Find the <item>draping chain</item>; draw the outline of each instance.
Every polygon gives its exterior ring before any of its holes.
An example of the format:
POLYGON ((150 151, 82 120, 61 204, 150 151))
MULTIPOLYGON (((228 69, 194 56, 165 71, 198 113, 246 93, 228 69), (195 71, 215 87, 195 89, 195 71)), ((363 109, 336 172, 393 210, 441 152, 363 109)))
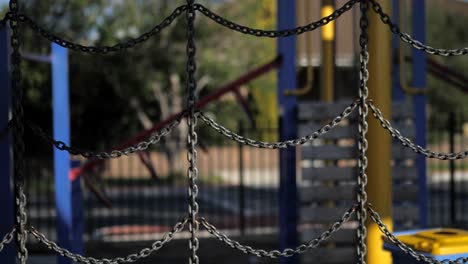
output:
POLYGON ((65 48, 80 52, 91 53, 96 53, 105 54, 113 52, 117 52, 123 50, 132 48, 148 40, 152 37, 160 32, 165 28, 172 24, 175 19, 186 11, 188 5, 183 5, 178 7, 167 17, 159 24, 155 26, 149 31, 144 33, 137 38, 133 38, 127 41, 110 46, 87 46, 72 42, 59 37, 43 28, 30 18, 24 14, 20 14, 18 17, 20 21, 25 22, 32 30, 48 40, 57 44, 65 48))
POLYGON ((219 133, 239 143, 259 148, 277 149, 291 147, 305 144, 306 143, 312 141, 325 134, 338 125, 340 122, 351 114, 359 104, 359 100, 357 100, 345 108, 343 112, 342 112, 331 121, 314 132, 305 136, 298 138, 290 140, 275 142, 268 142, 260 141, 248 138, 238 134, 217 123, 211 118, 202 112, 198 114, 201 120, 202 120, 210 127, 219 133))
POLYGON ((9 0, 9 11, 11 15, 9 22, 11 31, 10 44, 12 48, 11 59, 12 68, 11 71, 11 86, 13 93, 12 111, 13 115, 12 119, 13 125, 13 142, 14 176, 16 215, 15 219, 16 227, 16 240, 18 248, 17 254, 20 264, 26 264, 28 253, 26 246, 27 234, 25 227, 27 221, 27 217, 25 209, 26 203, 26 198, 24 194, 24 151, 25 147, 23 139, 24 132, 23 119, 24 114, 23 107, 23 91, 21 85, 21 61, 20 50, 19 27, 19 20, 18 16, 19 10, 19 4, 17 0, 9 0))
POLYGON ((409 138, 402 136, 401 132, 397 129, 392 126, 389 120, 385 119, 380 109, 374 105, 372 101, 368 101, 368 104, 372 111, 374 117, 380 121, 382 127, 390 132, 391 136, 401 142, 402 146, 408 147, 414 151, 414 152, 422 154, 428 158, 432 158, 444 160, 452 160, 463 159, 468 157, 468 151, 463 151, 455 153, 447 153, 435 152, 418 145, 412 142, 409 138))
POLYGON ((232 30, 237 31, 244 34, 252 35, 258 37, 269 37, 271 38, 286 37, 294 35, 298 35, 307 32, 312 31, 331 22, 339 17, 344 13, 348 11, 357 3, 362 0, 349 0, 349 1, 329 15, 324 17, 317 21, 301 26, 295 28, 279 30, 266 30, 256 29, 240 25, 234 22, 220 16, 215 13, 204 6, 200 4, 195 4, 195 8, 207 17, 217 23, 232 30))
POLYGON ((196 13, 195 6, 195 0, 187 0, 186 21, 187 19, 187 47, 186 45, 187 62, 186 66, 187 78, 186 87, 188 95, 187 100, 187 109, 188 113, 187 118, 188 133, 187 138, 187 158, 189 165, 187 170, 188 182, 188 188, 189 204, 188 202, 189 219, 188 228, 191 235, 189 242, 189 247, 190 251, 189 262, 191 264, 199 264, 199 258, 197 254, 199 246, 199 241, 197 237, 199 226, 197 219, 199 208, 197 201, 198 191, 197 181, 198 177, 197 158, 197 134, 196 130, 197 120, 197 116, 195 112, 197 97, 196 65, 195 22, 196 13))
POLYGON ((231 239, 224 234, 218 231, 214 225, 210 224, 205 218, 199 218, 200 222, 207 230, 211 234, 221 241, 228 245, 232 248, 236 249, 246 254, 250 254, 259 257, 279 258, 280 257, 290 257, 297 254, 301 254, 313 248, 318 247, 321 243, 329 238, 334 233, 341 229, 342 225, 350 219, 355 212, 358 207, 355 205, 345 212, 341 219, 332 224, 331 227, 322 233, 316 238, 311 240, 306 243, 300 245, 293 249, 291 248, 287 248, 281 251, 275 250, 268 251, 261 249, 255 249, 249 246, 242 245, 237 241, 231 239))
POLYGON ((468 257, 463 257, 453 260, 447 260, 449 259, 439 261, 433 258, 417 252, 413 249, 405 244, 394 235, 390 231, 386 225, 382 220, 379 214, 369 204, 367 208, 370 213, 370 217, 378 226, 380 230, 385 236, 388 239, 395 245, 405 253, 418 260, 418 261, 422 261, 428 263, 440 264, 444 263, 449 264, 453 264, 468 263, 468 257))
POLYGON ((3 250, 4 246, 5 246, 10 243, 13 239, 16 231, 16 228, 13 228, 11 231, 6 234, 0 242, 0 253, 3 250))
POLYGON ((455 49, 447 49, 435 48, 424 44, 419 41, 414 39, 407 33, 402 32, 397 24, 393 23, 389 15, 384 12, 381 5, 375 0, 368 0, 372 3, 372 7, 375 12, 378 13, 383 23, 389 26, 390 30, 395 34, 398 35, 401 40, 409 44, 416 49, 421 50, 429 54, 435 55, 446 56, 459 56, 464 55, 468 53, 468 47, 466 47, 455 49))
POLYGON ((128 147, 121 149, 117 149, 110 151, 102 151, 98 152, 86 150, 80 148, 69 146, 65 143, 61 141, 56 140, 44 132, 42 128, 29 121, 25 122, 28 127, 37 135, 43 140, 49 144, 60 150, 66 151, 73 155, 80 155, 86 158, 109 159, 113 159, 118 158, 125 155, 129 155, 133 153, 143 151, 147 149, 151 146, 159 142, 161 138, 169 134, 174 128, 180 124, 183 115, 182 115, 160 130, 151 134, 150 138, 141 141, 128 147))
POLYGON ((55 242, 48 239, 41 233, 33 227, 28 227, 28 232, 32 234, 38 241, 44 244, 48 248, 62 256, 66 257, 76 262, 90 264, 109 264, 128 263, 132 263, 147 257, 153 253, 161 249, 164 245, 173 240, 175 234, 181 232, 184 228, 188 221, 188 218, 184 218, 183 221, 178 222, 172 229, 172 230, 164 234, 163 238, 154 242, 149 248, 145 248, 136 253, 131 254, 125 257, 119 257, 111 259, 98 259, 91 257, 86 257, 79 254, 72 253, 68 250, 57 245, 55 242))
POLYGON ((366 136, 368 128, 368 124, 366 119, 368 114, 368 108, 366 102, 369 93, 367 83, 369 77, 368 66, 369 57, 368 48, 368 25, 369 27, 368 10, 369 5, 367 1, 361 1, 360 6, 360 35, 359 39, 360 49, 360 69, 359 106, 358 110, 359 114, 358 133, 359 131, 358 147, 359 153, 358 164, 357 187, 357 197, 358 207, 357 214, 358 226, 357 230, 358 244, 357 249, 358 263, 362 264, 366 264, 366 255, 367 251, 366 242, 367 230, 365 224, 367 217, 367 212, 365 206, 367 202, 367 192, 366 194, 367 177, 366 170, 368 161, 366 154, 368 143, 366 136))

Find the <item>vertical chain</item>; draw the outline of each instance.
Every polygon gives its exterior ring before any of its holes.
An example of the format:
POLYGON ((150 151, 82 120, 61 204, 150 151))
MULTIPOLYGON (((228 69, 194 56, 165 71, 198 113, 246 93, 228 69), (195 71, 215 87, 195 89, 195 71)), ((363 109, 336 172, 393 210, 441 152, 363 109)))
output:
POLYGON ((11 59, 12 67, 11 87, 13 91, 13 100, 12 104, 13 112, 13 144, 14 172, 16 212, 16 218, 17 234, 16 238, 18 246, 18 257, 21 264, 25 264, 28 257, 28 252, 26 248, 27 233, 25 229, 27 218, 25 209, 26 203, 26 198, 24 192, 24 174, 23 176, 24 162, 23 157, 25 148, 23 140, 24 129, 23 124, 23 108, 22 104, 23 98, 23 91, 21 88, 21 71, 20 67, 21 61, 20 53, 19 26, 19 21, 18 14, 19 4, 17 0, 9 0, 9 8, 11 13, 10 26, 12 32, 10 42, 12 49, 11 59))
POLYGON ((195 113, 195 109, 197 97, 196 94, 197 85, 195 77, 196 69, 196 63, 195 59, 196 49, 194 37, 195 31, 195 0, 187 0, 187 9, 186 13, 187 23, 187 45, 186 49, 187 57, 187 63, 186 67, 187 75, 187 89, 188 95, 187 104, 188 114, 187 118, 188 132, 187 142, 188 142, 187 158, 189 163, 188 172, 187 171, 189 184, 188 192, 189 198, 189 231, 191 235, 189 242, 190 253, 189 262, 191 264, 199 264, 199 259, 197 253, 199 242, 197 236, 197 232, 199 228, 199 224, 197 218, 199 207, 196 199, 198 194, 197 177, 198 179, 197 156, 197 152, 196 148, 197 142, 197 134, 195 129, 197 124, 197 117, 195 113))
POLYGON ((367 83, 369 76, 367 66, 369 58, 368 49, 368 32, 367 32, 369 24, 368 15, 368 2, 366 0, 360 2, 360 10, 361 14, 360 21, 360 33, 359 42, 361 50, 360 51, 360 79, 359 96, 360 102, 358 110, 359 110, 359 123, 358 127, 359 133, 358 147, 359 153, 358 165, 357 188, 357 200, 358 204, 357 217, 359 225, 357 230, 358 242, 357 252, 358 256, 358 263, 362 264, 366 264, 366 255, 367 249, 366 244, 367 230, 365 224, 367 217, 366 205, 367 201, 367 195, 366 191, 367 179, 366 170, 368 161, 366 154, 368 143, 366 137, 368 126, 366 119, 368 114, 368 108, 366 102, 368 95, 368 90, 367 83))

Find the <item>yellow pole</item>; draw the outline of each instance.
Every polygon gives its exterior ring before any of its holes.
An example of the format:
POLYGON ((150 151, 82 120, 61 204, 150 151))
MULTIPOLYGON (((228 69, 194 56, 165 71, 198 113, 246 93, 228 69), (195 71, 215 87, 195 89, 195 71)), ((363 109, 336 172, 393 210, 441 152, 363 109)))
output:
MULTIPOLYGON (((323 70, 322 93, 321 97, 322 101, 327 102, 333 102, 334 98, 334 59, 335 61, 334 52, 334 48, 335 26, 333 21, 322 27, 322 62, 323 70)), ((334 11, 333 4, 333 0, 323 0, 323 6, 321 10, 321 18, 329 15, 334 11)))
MULTIPOLYGON (((367 188, 368 196, 368 200, 380 214, 384 222, 392 229, 392 190, 391 167, 391 137, 380 125, 376 119, 371 116, 368 119, 369 124, 368 141, 368 183, 367 188)), ((368 83, 369 89, 369 97, 387 116, 391 116, 391 34, 375 12, 370 11, 369 14, 369 79, 368 83)), ((382 234, 379 230, 376 224, 369 220, 367 226, 368 230, 367 247, 368 251, 367 260, 368 264, 392 264, 391 256, 388 252, 383 250, 383 243, 382 234)), ((391 7, 390 5, 391 1, 385 0, 381 0, 380 3, 386 12, 390 12, 391 7)))

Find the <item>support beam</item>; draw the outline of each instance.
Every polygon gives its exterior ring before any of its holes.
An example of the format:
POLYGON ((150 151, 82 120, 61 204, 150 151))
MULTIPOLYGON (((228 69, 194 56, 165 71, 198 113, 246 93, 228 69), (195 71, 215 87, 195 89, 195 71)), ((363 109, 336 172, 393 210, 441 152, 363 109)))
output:
MULTIPOLYGON (((3 138, 0 138, 0 201, 2 214, 0 218, 0 238, 3 238, 5 234, 11 231, 14 225, 14 200, 12 178, 12 159, 11 138, 10 133, 6 133, 3 138)), ((0 102, 0 133, 4 132, 10 118, 10 103, 11 94, 9 61, 10 55, 9 46, 9 37, 8 28, 0 28, 0 102)), ((15 263, 15 250, 14 243, 11 243, 6 246, 0 254, 0 263, 15 263)))
MULTIPOLYGON (((75 232, 79 227, 75 213, 79 208, 73 208, 74 198, 76 203, 77 196, 73 197, 73 190, 77 191, 77 186, 72 186, 72 182, 69 178, 70 168, 70 156, 67 152, 54 149, 55 194, 57 215, 57 236, 59 245, 75 253, 82 253, 82 242, 81 237, 75 232)), ((59 139, 70 146, 69 98, 68 64, 67 49, 52 43, 52 62, 53 116, 53 130, 54 138, 59 139)), ((59 256, 58 261, 59 264, 70 264, 72 260, 59 256)))
MULTIPOLYGON (((426 173, 426 158, 420 154, 416 160, 416 164, 418 172, 419 188, 420 228, 426 228, 428 223, 427 221, 428 217, 427 207, 428 195, 426 173)), ((426 133, 427 129, 426 124, 426 94, 418 94, 413 97, 413 101, 415 117, 416 133, 415 143, 423 147, 426 147, 426 133)), ((418 89, 426 89, 427 56, 426 53, 413 48, 413 66, 412 71, 413 73, 412 86, 418 89)), ((413 0, 412 5, 413 33, 415 38, 424 43, 426 42, 425 15, 425 0, 413 0)))
MULTIPOLYGON (((297 223, 297 198, 296 175, 296 155, 294 147, 280 150, 280 174, 279 207, 280 239, 280 249, 293 248, 298 244, 297 223)), ((280 118, 279 122, 280 126, 280 140, 292 139, 297 137, 297 100, 295 96, 285 96, 284 91, 291 89, 296 89, 296 40, 295 36, 284 38, 279 38, 277 43, 278 53, 283 59, 283 63, 279 69, 278 76, 278 99, 280 118)), ((277 0, 277 6, 278 14, 277 20, 279 29, 291 28, 295 27, 296 21, 296 0, 277 0)), ((289 264, 298 263, 298 256, 290 258, 282 258, 279 262, 289 264)))
MULTIPOLYGON (((370 115, 368 119, 369 124, 368 141, 368 166, 367 173, 369 178, 367 188, 368 196, 368 200, 380 214, 384 222, 391 228, 393 224, 391 211, 392 207, 391 153, 391 136, 380 125, 378 121, 370 115)), ((391 33, 381 21, 379 17, 375 12, 369 11, 369 67, 369 96, 380 109, 389 116, 391 116, 391 101, 392 97, 391 88, 391 68, 392 64, 391 55, 391 33)), ((383 250, 383 242, 382 235, 376 224, 369 220, 367 226, 368 230, 367 249, 368 247, 367 263, 391 264, 391 258, 390 253, 383 250)), ((384 10, 390 10, 390 5, 391 1, 381 0, 380 3, 384 10)))

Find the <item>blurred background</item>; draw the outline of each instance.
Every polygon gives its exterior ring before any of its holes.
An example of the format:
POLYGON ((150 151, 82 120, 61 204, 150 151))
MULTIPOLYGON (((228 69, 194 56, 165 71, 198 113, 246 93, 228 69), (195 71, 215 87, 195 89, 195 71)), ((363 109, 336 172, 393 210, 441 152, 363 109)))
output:
MULTIPOLYGON (((70 133, 72 145, 94 150, 110 149, 159 124, 185 108, 186 21, 182 15, 171 26, 135 49, 101 56, 69 51, 70 133)), ((106 257, 131 253, 160 237, 187 213, 186 168, 186 126, 183 122, 172 133, 146 152, 99 163, 81 176, 84 227, 83 238, 86 255, 106 257)), ((223 138, 205 125, 199 124, 200 213, 222 231, 250 245, 270 249, 279 247, 279 189, 280 175, 279 152, 275 150, 251 148, 223 138)), ((164 18, 185 1, 154 0, 31 0, 21 2, 21 10, 43 27, 67 39, 86 45, 109 45, 139 36, 164 18)), ((297 37, 297 86, 310 88, 296 97, 302 105, 325 102, 323 86, 331 85, 333 90, 331 101, 341 105, 356 98, 359 78, 358 33, 359 8, 353 8, 333 24, 334 37, 326 42, 320 29, 297 37), (325 61, 331 57, 332 83, 327 82, 325 61)), ((276 59, 276 39, 254 37, 238 34, 216 24, 199 14, 196 21, 197 61, 197 78, 200 98, 208 97, 228 83, 276 59)), ((446 58, 429 56, 427 75, 427 147, 439 151, 460 151, 468 148, 468 63, 465 57, 446 58)), ((272 70, 209 102, 204 109, 213 119, 237 133, 261 140, 272 141, 279 139, 279 109, 277 101, 277 72, 272 70)), ((427 159, 428 226, 468 226, 468 210, 463 210, 468 204, 468 163, 465 159, 453 163, 427 159)), ((26 130, 27 186, 29 222, 53 240, 57 239, 53 155, 52 147, 39 141, 30 131, 26 130)), ((21 32, 26 119, 32 120, 52 135, 52 81, 50 65, 33 59, 35 55, 50 54, 50 43, 23 26, 21 32)), ((468 2, 452 0, 426 0, 425 10, 427 43, 436 47, 463 47, 468 43, 468 2)), ((217 13, 241 24, 264 29, 275 29, 277 25, 276 0, 206 0, 201 2, 217 13)), ((202 232, 201 250, 203 263, 276 263, 275 261, 246 257, 209 237, 206 232, 202 232)), ((298 148, 298 189, 319 186, 333 188, 338 193, 352 183, 338 179, 317 183, 317 179, 306 175, 309 168, 329 166, 329 162, 298 148)), ((394 183, 403 185, 409 198, 398 205, 405 208, 405 215, 394 221, 397 230, 416 227, 421 223, 419 214, 410 212, 419 199, 416 179, 402 178, 394 183)), ((302 25, 323 17, 323 6, 341 7, 346 1, 316 1, 298 0, 297 24, 302 25)), ((186 234, 180 234, 176 242, 142 263, 186 261, 186 234)), ((319 192, 300 202, 312 208, 341 208, 348 200, 336 201, 325 193, 319 192)), ((411 1, 401 1, 398 18, 404 31, 413 33, 411 1)), ((393 60, 396 65, 410 69, 412 63, 411 48, 404 44, 394 49, 393 60)), ((30 239, 32 263, 54 263, 49 251, 30 239)), ((300 220, 297 230, 320 230, 330 222, 328 217, 317 219, 300 220)), ((316 144, 353 145, 350 139, 329 138, 316 144)), ((353 158, 331 158, 336 166, 354 167, 353 158)), ((406 70, 396 80, 397 86, 412 78, 412 70, 406 70)), ((303 123, 298 132, 303 135, 313 127, 303 123)), ((402 163, 413 165, 415 156, 404 156, 402 163)), ((412 115, 402 115, 403 123, 413 125, 412 115)), ((356 241, 335 242, 327 246, 333 248, 356 241)), ((1 0, 2 17, 7 10, 7 1, 1 0)), ((76 164, 86 164, 86 159, 72 157, 76 164)), ((325 115, 323 120, 315 120, 315 126, 329 120, 325 115)))

